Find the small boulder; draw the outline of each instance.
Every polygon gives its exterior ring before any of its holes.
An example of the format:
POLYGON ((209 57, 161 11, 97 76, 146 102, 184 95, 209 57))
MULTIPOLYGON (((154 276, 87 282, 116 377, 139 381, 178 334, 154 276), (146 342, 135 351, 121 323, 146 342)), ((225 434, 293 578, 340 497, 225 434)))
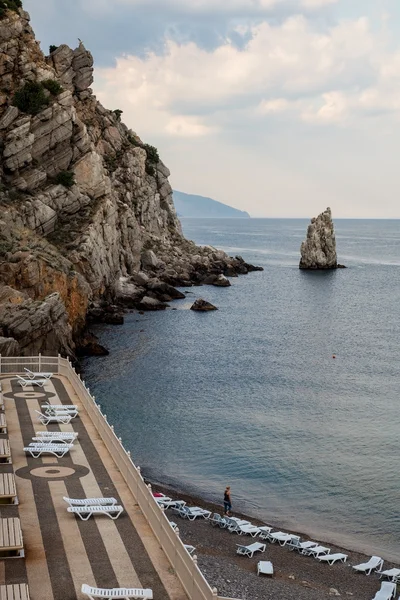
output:
POLYGON ((213 282, 212 285, 220 287, 227 287, 231 286, 231 284, 229 280, 223 274, 219 274, 213 282))
POLYGON ((218 308, 212 304, 208 302, 203 299, 199 298, 193 304, 190 309, 196 311, 207 311, 218 310, 218 308))
POLYGON ((174 299, 182 299, 185 297, 184 294, 171 285, 165 282, 155 279, 150 281, 147 285, 147 289, 155 294, 157 298, 163 301, 168 301, 174 299))
POLYGON ((142 311, 148 311, 165 310, 168 306, 169 305, 156 299, 145 295, 137 305, 137 308, 141 310, 142 311))
POLYGON ((159 265, 159 260, 156 256, 154 252, 151 250, 146 250, 148 251, 144 251, 141 255, 141 265, 143 269, 156 269, 159 265))

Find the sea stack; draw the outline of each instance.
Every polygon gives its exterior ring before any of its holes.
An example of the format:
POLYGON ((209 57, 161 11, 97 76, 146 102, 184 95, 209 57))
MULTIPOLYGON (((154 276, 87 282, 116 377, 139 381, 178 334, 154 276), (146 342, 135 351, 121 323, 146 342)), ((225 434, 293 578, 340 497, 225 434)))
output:
POLYGON ((342 266, 337 264, 336 243, 331 211, 329 207, 317 217, 312 218, 307 230, 307 238, 302 242, 300 251, 301 255, 299 266, 300 269, 310 269, 314 270, 321 269, 335 269, 342 266))

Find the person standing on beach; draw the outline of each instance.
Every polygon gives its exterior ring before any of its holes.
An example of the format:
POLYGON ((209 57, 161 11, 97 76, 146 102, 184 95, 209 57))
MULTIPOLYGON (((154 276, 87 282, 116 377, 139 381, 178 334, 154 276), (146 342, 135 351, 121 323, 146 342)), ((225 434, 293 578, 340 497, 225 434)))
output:
POLYGON ((230 486, 227 486, 224 493, 224 514, 228 516, 231 516, 231 512, 232 506, 231 501, 230 490, 230 486))

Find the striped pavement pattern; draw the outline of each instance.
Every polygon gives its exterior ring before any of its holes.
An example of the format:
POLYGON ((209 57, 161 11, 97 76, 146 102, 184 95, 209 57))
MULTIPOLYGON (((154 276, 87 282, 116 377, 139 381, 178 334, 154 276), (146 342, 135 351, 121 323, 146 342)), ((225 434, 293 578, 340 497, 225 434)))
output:
POLYGON ((82 582, 97 587, 135 587, 152 588, 154 600, 186 600, 186 596, 150 528, 79 400, 66 379, 53 377, 44 388, 21 387, 16 380, 3 377, 1 381, 9 434, 0 434, 0 439, 10 438, 12 464, 0 464, 1 473, 15 473, 19 505, 1 504, 0 518, 20 517, 26 558, 11 558, 0 560, 0 585, 28 583, 31 600, 82 600, 81 588, 82 582), (22 449, 29 444, 36 431, 45 429, 52 431, 77 431, 79 436, 70 453, 61 458, 48 455, 35 459, 25 455, 22 449), (124 512, 115 522, 106 516, 92 517, 86 522, 67 512, 63 496, 74 498, 112 496, 125 508, 124 512), (36 411, 47 400, 53 404, 78 404, 79 416, 67 425, 50 425, 46 428, 38 423, 36 411))

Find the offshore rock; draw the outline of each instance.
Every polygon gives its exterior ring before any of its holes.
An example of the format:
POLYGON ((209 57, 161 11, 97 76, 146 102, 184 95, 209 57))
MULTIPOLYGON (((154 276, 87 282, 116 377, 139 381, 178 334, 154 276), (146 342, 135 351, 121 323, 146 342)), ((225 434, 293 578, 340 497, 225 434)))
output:
POLYGON ((200 299, 196 299, 196 300, 190 308, 191 310, 198 311, 207 311, 218 310, 218 308, 204 299, 198 298, 200 299))
POLYGON ((311 219, 311 223, 308 227, 306 240, 302 242, 300 251, 301 253, 301 258, 299 266, 300 269, 335 269, 338 267, 337 260, 335 235, 331 212, 329 207, 317 217, 311 219))

